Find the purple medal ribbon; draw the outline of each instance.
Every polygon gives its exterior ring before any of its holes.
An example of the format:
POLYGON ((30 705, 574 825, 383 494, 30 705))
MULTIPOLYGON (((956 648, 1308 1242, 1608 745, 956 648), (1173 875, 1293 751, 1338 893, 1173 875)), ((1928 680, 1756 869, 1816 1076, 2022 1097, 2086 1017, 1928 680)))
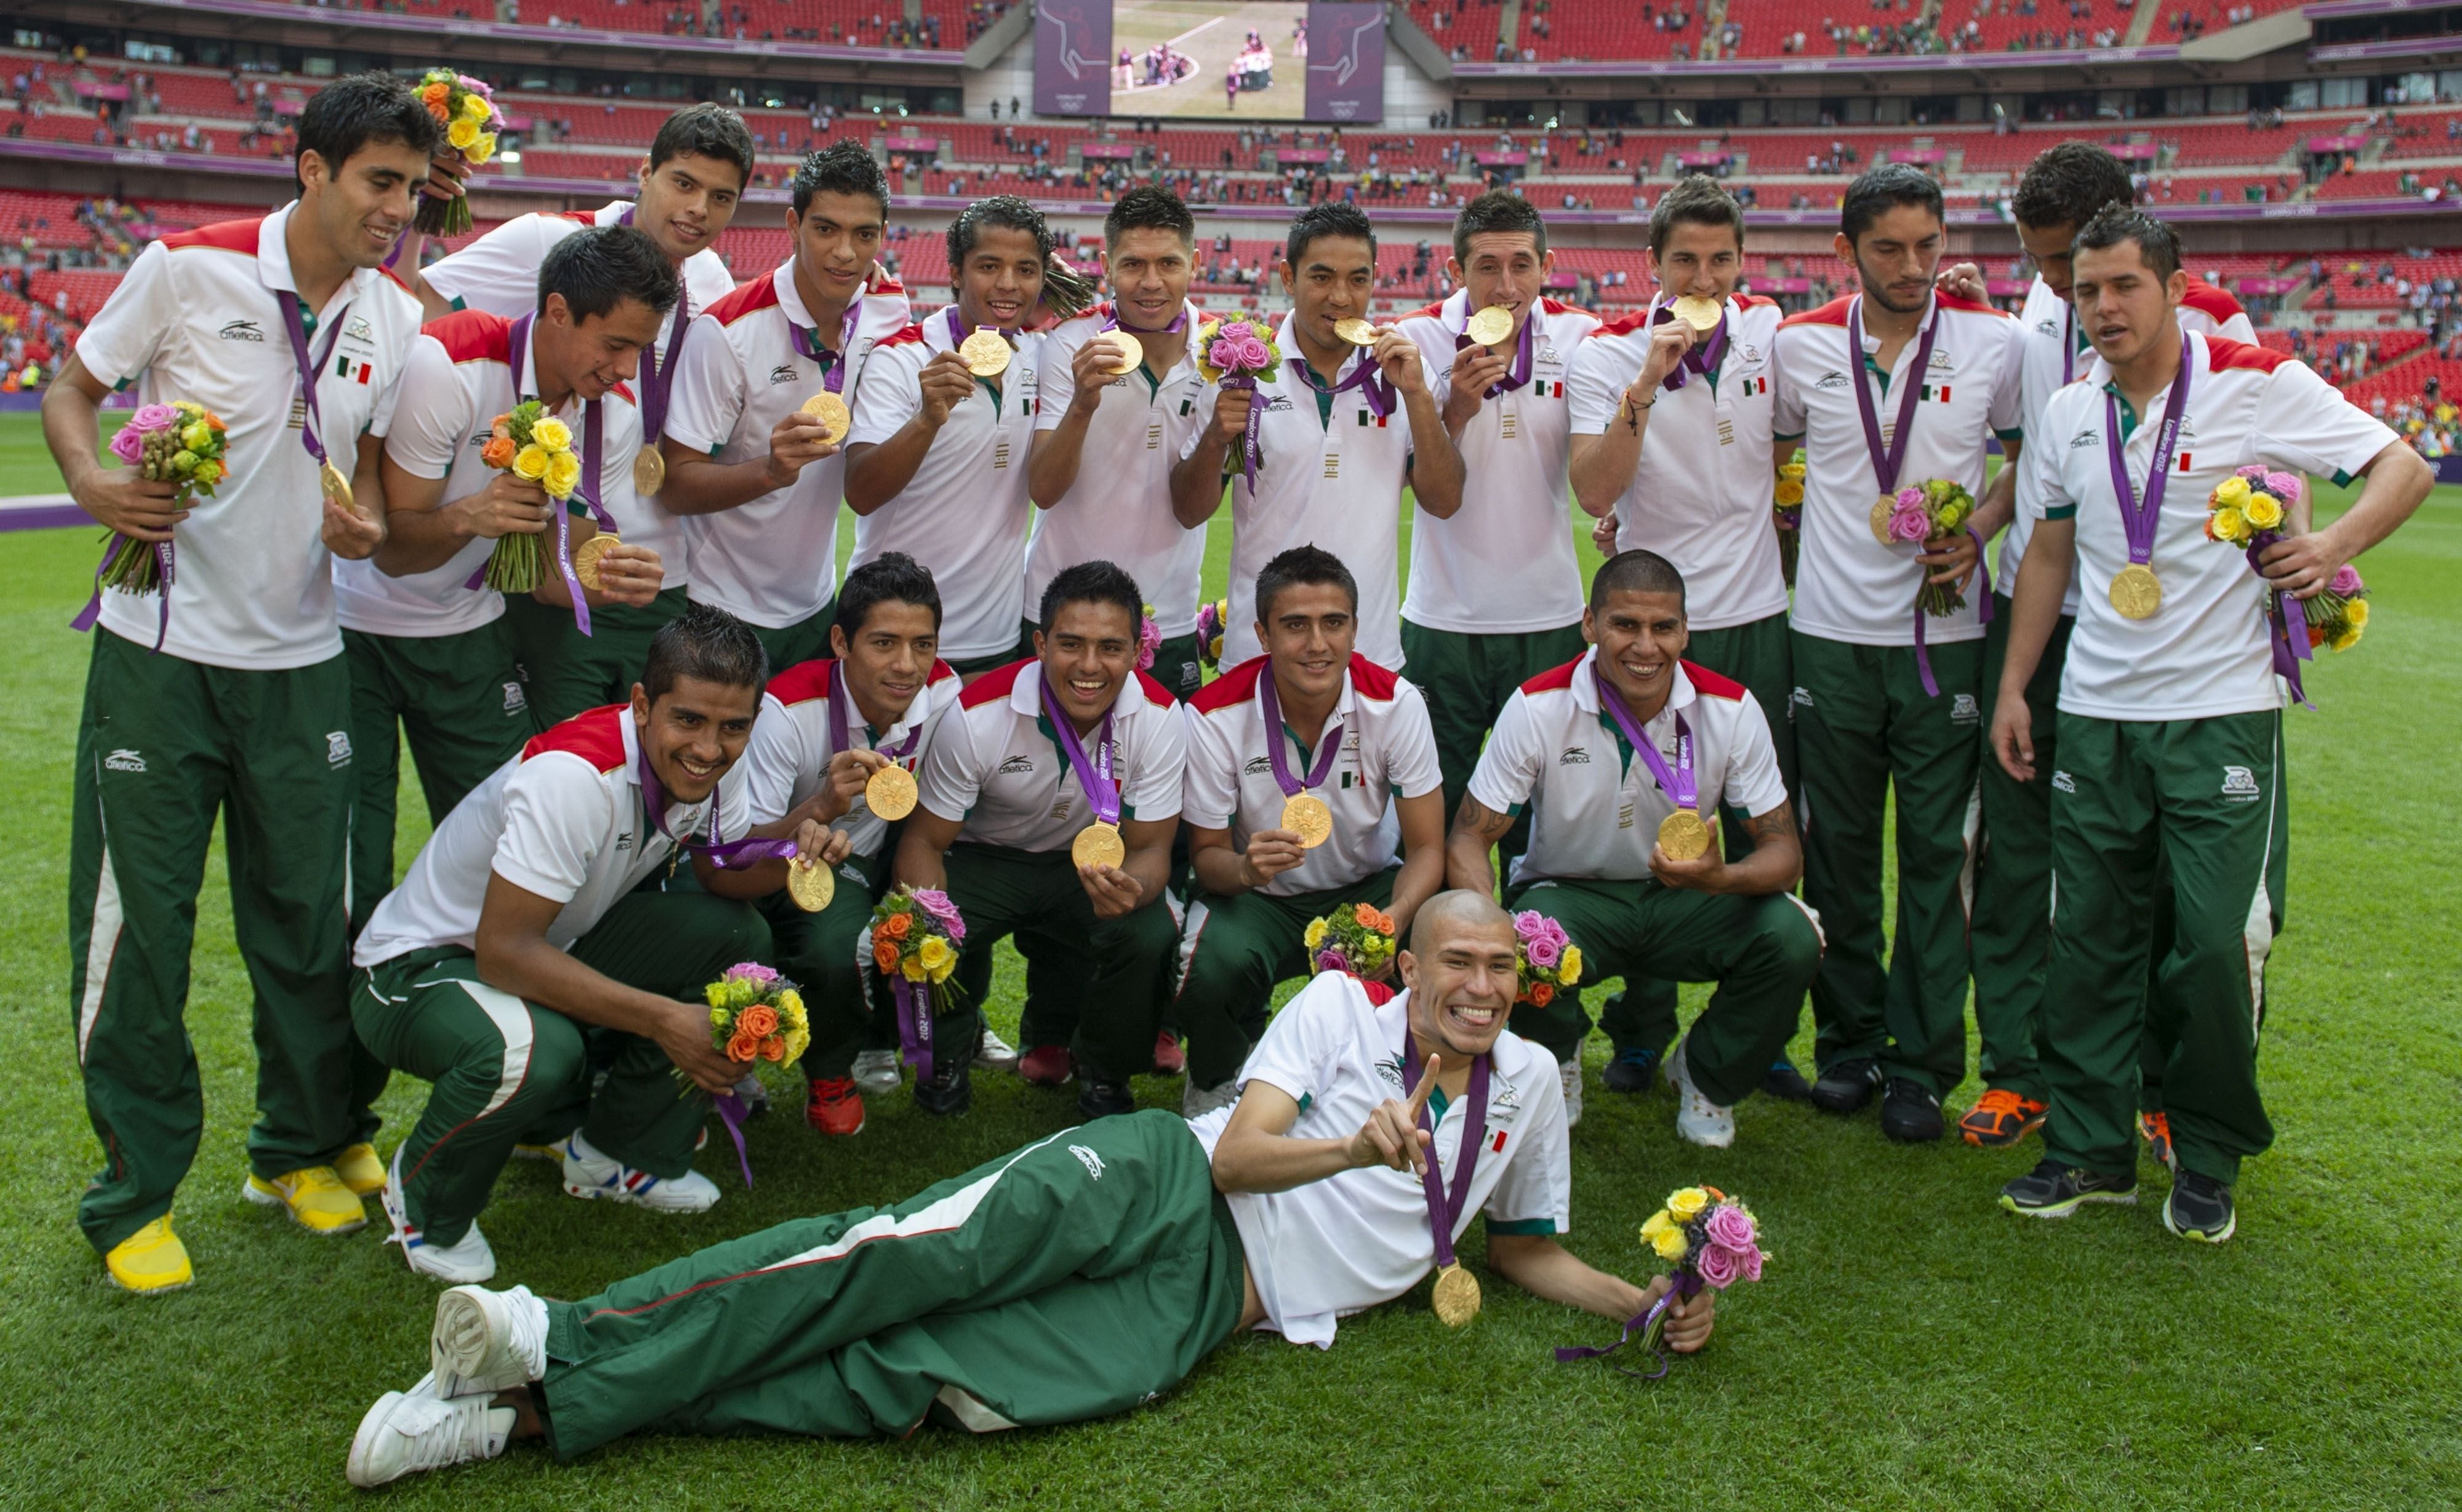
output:
POLYGON ((1340 749, 1345 725, 1336 724, 1321 735, 1319 752, 1304 782, 1292 774, 1285 753, 1285 732, 1272 672, 1269 666, 1260 677, 1259 687, 1262 713, 1266 731, 1270 767, 1275 781, 1287 799, 1323 784, 1340 749))
POLYGON ((2062 343, 2062 387, 2075 380, 2075 359, 2077 353, 2074 329, 2075 308, 2073 304, 2064 304, 2064 313, 2062 343))
MULTIPOLYGON (((1450 1192, 1444 1186, 1433 1143, 1434 1124, 1424 1102, 1418 1112, 1418 1127, 1431 1133, 1431 1141, 1421 1177, 1433 1233, 1436 1267, 1440 1270, 1457 1264, 1452 1236, 1466 1205, 1477 1161, 1485 1139, 1491 1057, 1483 1052, 1473 1059, 1466 1094, 1468 1105, 1450 1192)), ((1414 1042, 1406 1031, 1402 1059, 1406 1067, 1406 1087, 1416 1087, 1421 1064, 1414 1042)))
POLYGON ((1380 421, 1391 417, 1396 402, 1396 393, 1385 379, 1379 367, 1363 348, 1350 373, 1332 386, 1331 395, 1336 396, 1356 388, 1371 413, 1380 421))
MULTIPOLYGON (((600 400, 586 400, 583 415, 582 472, 575 491, 602 533, 616 533, 616 522, 602 504, 603 443, 600 400)), ((569 509, 551 497, 556 527, 556 564, 567 588, 578 632, 588 637, 593 633, 586 594, 572 567, 569 509)), ((523 399, 520 380, 529 354, 529 340, 535 313, 520 316, 509 331, 508 359, 518 404, 523 399)), ((464 585, 473 592, 484 586, 486 565, 484 561, 464 585)))
MULTIPOLYGON (((1695 342, 1680 357, 1676 365, 1662 381, 1662 390, 1672 392, 1684 388, 1694 375, 1708 376, 1722 359, 1729 338, 1729 325, 1726 311, 1722 300, 1720 323, 1707 340, 1695 342)), ((1674 318, 1673 304, 1658 306, 1651 319, 1653 326, 1674 318)))
MULTIPOLYGON (((945 308, 944 313, 953 351, 966 339, 967 334, 961 318, 959 306, 953 304, 945 308)), ((1016 330, 987 326, 977 329, 994 331, 1014 348, 1018 334, 1016 330)), ((978 379, 978 381, 992 381, 987 379, 978 379)))
MULTIPOLYGON (((915 1068, 918 1081, 929 1081, 933 1074, 932 1019, 926 991, 906 980, 902 973, 892 973, 890 980, 903 1060, 915 1068)), ((843 688, 843 662, 831 662, 827 699, 831 737, 831 755, 853 748, 851 702, 843 688)), ((902 743, 895 746, 875 745, 870 748, 897 764, 913 753, 919 740, 921 725, 918 721, 902 743)))
MULTIPOLYGON (((1983 539, 1977 529, 1971 526, 1965 531, 1976 544, 1977 554, 1976 567, 1980 586, 1976 605, 1978 622, 1988 624, 1994 617, 1992 580, 1983 539)), ((1918 601, 1914 618, 1914 639, 1920 681, 1928 697, 1936 698, 1940 693, 1928 658, 1926 623, 1928 617, 1918 601)))
MULTIPOLYGON (((1521 323, 1515 356, 1505 376, 1484 392, 1482 399, 1492 400, 1523 387, 1531 377, 1534 343, 1532 331, 1540 311, 1533 309, 1521 323)), ((1455 344, 1457 353, 1473 343, 1464 330, 1455 333, 1455 344)), ((1465 325, 1467 325, 1467 301, 1465 297, 1465 325)))
POLYGON ((1695 768, 1693 734, 1679 711, 1674 717, 1678 755, 1672 770, 1616 689, 1598 671, 1594 661, 1593 676, 1601 704, 1607 709, 1628 743, 1641 755, 1661 790, 1680 810, 1695 810, 1698 796, 1695 768))
POLYGON ((1648 1341, 1655 1338, 1663 1316, 1678 1298, 1688 1299, 1701 1291, 1703 1283, 1688 1269, 1674 1272, 1674 1284, 1643 1313, 1635 1316, 1624 1325, 1617 1343, 1604 1347, 1558 1347, 1553 1352, 1558 1363, 1568 1363, 1609 1355, 1631 1342, 1637 1331, 1644 1336, 1645 1346, 1657 1363, 1657 1369, 1646 1372, 1615 1367, 1620 1372, 1644 1380, 1662 1379, 1671 1368, 1664 1351, 1648 1341))
POLYGON ((1095 752, 1091 761, 1073 724, 1061 708, 1047 676, 1040 680, 1039 691, 1044 711, 1053 729, 1054 739, 1087 796, 1096 821, 1117 825, 1122 810, 1121 788, 1114 774, 1116 748, 1112 711, 1106 709, 1098 736, 1095 752))
POLYGON ((814 362, 820 369, 824 389, 831 394, 843 394, 847 371, 847 356, 852 346, 852 337, 861 313, 862 295, 858 295, 848 304, 842 318, 838 351, 831 352, 820 342, 817 329, 805 327, 788 320, 790 343, 797 355, 814 362))
POLYGON ((2168 410, 2149 469, 2149 476, 2142 501, 2131 483, 2125 461, 2118 400, 2107 389, 2106 395, 2106 426, 2105 446, 2116 502, 2124 525, 2128 559, 2133 566, 2149 564, 2170 468, 2180 431, 2186 418, 2192 379, 2192 352, 2185 333, 2181 344, 2181 365, 2168 403, 2168 410))
MULTIPOLYGON (((1907 380, 1903 383, 1893 430, 1886 448, 1883 443, 1877 411, 1864 370, 1867 361, 1860 314, 1863 298, 1859 294, 1848 307, 1849 361, 1855 372, 1854 385, 1860 421, 1878 486, 1877 495, 1894 495, 1911 437, 1918 400, 1939 330, 1939 314, 1936 305, 1924 327, 1907 380)), ((1928 659, 1925 619, 1919 581, 1918 599, 1913 611, 1916 659, 1920 679, 1928 697, 1938 697, 1938 688, 1928 659)), ((1988 576, 1984 579, 1988 603, 1988 576)))
MULTIPOLYGON (((852 749, 852 706, 843 687, 843 662, 832 662, 827 697, 831 737, 831 755, 852 749)), ((870 748, 895 762, 901 761, 912 753, 919 740, 921 725, 919 722, 910 729, 905 741, 894 747, 875 745, 870 748)))
POLYGON ((1112 307, 1112 313, 1099 329, 1104 332, 1121 330, 1136 335, 1156 335, 1177 334, 1186 329, 1189 317, 1185 303, 1173 320, 1164 327, 1150 330, 1128 325, 1119 318, 1118 306, 1115 301, 1112 307))
MULTIPOLYGON (((642 365, 646 370, 642 388, 643 445, 656 446, 660 439, 674 378, 676 361, 694 314, 688 286, 681 277, 682 270, 679 267, 679 301, 669 316, 673 327, 663 355, 659 354, 654 344, 643 352, 642 365)), ((619 216, 617 224, 628 227, 634 224, 637 206, 628 204, 619 216)))

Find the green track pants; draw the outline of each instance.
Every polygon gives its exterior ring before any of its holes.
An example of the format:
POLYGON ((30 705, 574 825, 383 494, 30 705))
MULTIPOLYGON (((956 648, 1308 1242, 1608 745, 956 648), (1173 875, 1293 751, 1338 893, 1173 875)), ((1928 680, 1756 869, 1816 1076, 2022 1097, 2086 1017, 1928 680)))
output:
POLYGON ((763 645, 771 676, 804 661, 831 657, 830 630, 836 614, 834 598, 808 618, 784 627, 774 629, 745 622, 763 645))
MULTIPOLYGON (((806 1078, 844 1078, 851 1073, 853 1056, 863 1048, 896 1044, 894 1025, 872 1000, 860 954, 866 949, 873 907, 883 891, 887 866, 879 857, 852 855, 836 869, 836 888, 829 906, 815 914, 798 909, 784 888, 761 899, 758 905, 771 926, 778 969, 801 985, 811 1039, 800 1065, 806 1078)), ((952 1030, 962 1026, 953 1018, 952 1030)))
POLYGON ((1190 904, 1177 953, 1177 988, 1171 1011, 1188 1041, 1188 1073, 1194 1086, 1210 1089, 1235 1077, 1267 1025, 1270 995, 1278 982, 1307 972, 1309 960, 1303 937, 1311 920, 1363 901, 1380 909, 1389 905, 1398 867, 1389 867, 1349 887, 1278 896, 1253 891, 1231 896, 1201 895, 1190 904))
POLYGON ((1979 702, 1987 719, 1978 762, 1981 829, 1976 861, 1971 936, 1975 1009, 1983 1083, 2041 1101, 2046 1096, 2035 1048, 2050 955, 2050 773, 2058 764, 2057 697, 2074 618, 2062 616, 2025 690, 2038 773, 2022 784, 2006 772, 1990 745, 1989 720, 1998 696, 2012 606, 2006 594, 1995 594, 1996 617, 1987 628, 1979 702))

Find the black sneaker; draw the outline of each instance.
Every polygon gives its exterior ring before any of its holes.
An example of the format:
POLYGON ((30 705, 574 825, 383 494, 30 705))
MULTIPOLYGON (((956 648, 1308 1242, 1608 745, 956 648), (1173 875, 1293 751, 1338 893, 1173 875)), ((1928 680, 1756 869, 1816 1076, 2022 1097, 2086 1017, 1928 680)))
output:
POLYGON ((1824 1111, 1844 1114, 1859 1112, 1868 1104, 1882 1082, 1882 1073, 1873 1059, 1858 1057, 1843 1061, 1821 1072, 1809 1094, 1811 1103, 1824 1111))
POLYGON ((942 1116, 954 1116, 966 1112, 971 1105, 971 1071, 973 1056, 971 1047, 951 1046, 935 1051, 933 1076, 917 1082, 913 1094, 916 1104, 928 1112, 942 1116))
POLYGON ((2134 1174, 2106 1175, 2062 1166, 2060 1162, 2048 1159, 2040 1162, 2030 1173, 2003 1186, 1999 1200, 2005 1210, 2025 1216, 2052 1219, 2065 1218, 2086 1203, 2133 1205, 2137 1199, 2134 1174))
POLYGON ((1078 1106, 1081 1117, 1089 1121, 1105 1116, 1134 1112, 1137 1107, 1130 1083, 1124 1080, 1114 1081, 1104 1078, 1080 1061, 1076 1067, 1076 1078, 1079 1086, 1078 1106))
POLYGON ((2163 1223, 2171 1234, 2194 1242, 2218 1244, 2231 1239, 2235 1230, 2235 1213, 2231 1187, 2193 1170, 2180 1169, 2175 1176, 2172 1190, 2163 1208, 2163 1223))
POLYGON ((1773 1064, 1765 1073, 1761 1086, 1764 1094, 1790 1102, 1808 1102, 1813 1099, 1814 1088, 1788 1060, 1782 1058, 1773 1064))
POLYGON ((1621 1048, 1604 1069, 1602 1080, 1609 1091, 1622 1093, 1647 1093, 1654 1082, 1653 1075, 1661 1057, 1657 1049, 1639 1048, 1621 1048))
POLYGON ((1938 1097, 1921 1084, 1908 1077, 1890 1077, 1887 1082, 1881 1115, 1882 1130, 1888 1138, 1902 1143, 1934 1142, 1941 1138, 1946 1130, 1938 1097))

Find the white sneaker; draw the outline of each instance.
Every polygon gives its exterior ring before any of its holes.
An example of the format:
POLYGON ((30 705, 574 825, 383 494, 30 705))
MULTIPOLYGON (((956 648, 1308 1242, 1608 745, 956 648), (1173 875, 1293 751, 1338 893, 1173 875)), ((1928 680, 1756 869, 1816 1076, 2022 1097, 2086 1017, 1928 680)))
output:
POLYGON ((544 1304, 522 1285, 499 1292, 472 1285, 450 1288, 440 1296, 431 1336, 431 1376, 437 1396, 448 1398, 501 1392, 543 1378, 548 1314, 544 1304))
POLYGON ((478 1396, 444 1399, 435 1395, 433 1375, 423 1378, 407 1393, 388 1392, 370 1408, 358 1428, 347 1460, 347 1478, 356 1487, 375 1488, 406 1475, 496 1457, 502 1453, 518 1416, 512 1408, 489 1406, 489 1398, 478 1396))
POLYGON ((1236 1104, 1240 1094, 1240 1082, 1236 1076, 1211 1088, 1200 1087, 1191 1077, 1183 1087, 1183 1118, 1195 1119, 1219 1109, 1236 1104))
POLYGON ((380 1200, 391 1229, 386 1242, 400 1245, 406 1262, 414 1272, 452 1284, 483 1283, 492 1278, 496 1268, 495 1256, 474 1219, 463 1239, 448 1246, 432 1243, 406 1218, 398 1147, 380 1200))
POLYGON ((852 1076, 861 1091, 877 1094, 895 1091, 899 1086, 901 1080, 896 1051, 888 1049, 869 1049, 857 1052, 853 1063, 852 1076))
POLYGON ((1566 1123, 1568 1128, 1578 1125, 1582 1114, 1584 1083, 1583 1065, 1578 1051, 1573 1058, 1560 1062, 1560 1077, 1566 1112, 1566 1123))
POLYGON ((974 1068, 990 1070, 1008 1070, 1015 1067, 1019 1058, 1018 1050, 1004 1041, 985 1024, 982 1029, 982 1036, 973 1060, 974 1068))
POLYGON ((1735 1130, 1732 1107, 1714 1104, 1691 1080, 1687 1059, 1689 1038, 1679 1043, 1665 1064, 1666 1078, 1677 1091, 1676 1131, 1681 1138, 1697 1146, 1717 1149, 1729 1148, 1734 1140, 1735 1130))
POLYGON ((561 1147, 565 1192, 577 1198, 613 1199, 660 1211, 691 1214, 705 1211, 719 1200, 721 1194, 714 1182, 691 1170, 677 1178, 660 1178, 598 1153, 577 1131, 561 1147))

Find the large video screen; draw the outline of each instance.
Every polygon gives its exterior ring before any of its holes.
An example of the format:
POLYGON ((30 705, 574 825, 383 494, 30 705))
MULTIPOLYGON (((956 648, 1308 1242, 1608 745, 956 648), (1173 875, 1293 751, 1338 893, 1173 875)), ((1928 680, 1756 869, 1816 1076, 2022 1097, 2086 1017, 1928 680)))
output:
POLYGON ((1250 0, 1226 7, 1209 0, 1039 0, 1036 47, 1036 109, 1045 114, 1273 121, 1376 121, 1382 114, 1383 6, 1298 0, 1250 0))

